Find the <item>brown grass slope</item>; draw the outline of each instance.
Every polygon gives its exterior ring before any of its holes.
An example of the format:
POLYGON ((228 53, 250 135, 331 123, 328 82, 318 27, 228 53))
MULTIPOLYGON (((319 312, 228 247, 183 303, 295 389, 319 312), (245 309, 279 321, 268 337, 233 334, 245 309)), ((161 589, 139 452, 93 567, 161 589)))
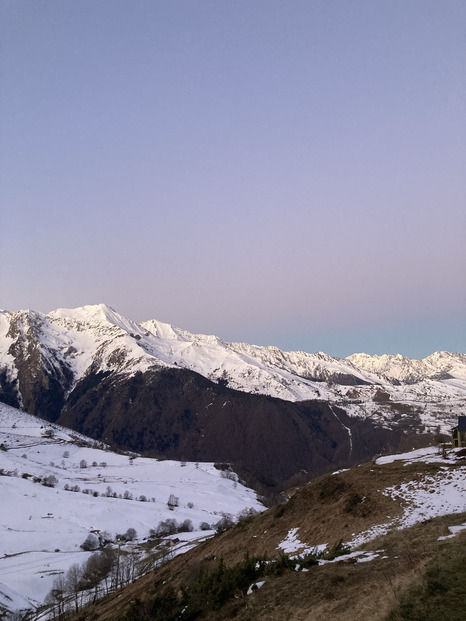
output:
MULTIPOLYGON (((419 480, 428 475, 442 471, 446 475, 465 461, 448 460, 441 464, 418 463, 407 465, 400 461, 385 465, 370 463, 336 475, 325 475, 296 491, 287 503, 272 508, 258 516, 250 518, 170 562, 114 595, 86 609, 78 618, 91 621, 116 621, 124 618, 134 602, 149 603, 170 584, 178 593, 197 576, 201 567, 214 569, 221 558, 228 567, 240 563, 246 555, 266 555, 270 558, 278 555, 277 545, 284 539, 291 528, 299 528, 298 535, 301 542, 311 545, 351 540, 354 535, 403 514, 401 502, 381 493, 386 487, 419 480)), ((465 522, 466 514, 458 514, 432 519, 403 530, 394 530, 363 545, 362 550, 384 550, 372 561, 361 563, 338 561, 320 566, 312 566, 306 573, 287 569, 280 575, 266 578, 264 586, 253 595, 232 597, 218 610, 205 610, 195 618, 202 620, 286 620, 383 621, 391 611, 393 619, 410 618, 395 615, 404 597, 421 582, 428 568, 440 557, 449 558, 449 550, 464 549, 466 538, 464 531, 451 539, 439 542, 437 537, 449 534, 448 526, 465 522)))

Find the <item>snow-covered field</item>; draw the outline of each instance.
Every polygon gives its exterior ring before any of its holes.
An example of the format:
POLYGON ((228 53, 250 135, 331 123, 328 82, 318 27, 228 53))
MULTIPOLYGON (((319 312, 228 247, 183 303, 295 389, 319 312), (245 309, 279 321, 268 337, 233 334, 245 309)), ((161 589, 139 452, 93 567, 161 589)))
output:
POLYGON ((214 526, 226 513, 235 519, 238 513, 251 508, 258 512, 265 508, 256 500, 255 492, 228 478, 211 463, 187 463, 128 456, 93 447, 94 441, 16 410, 0 403, 0 472, 0 492, 2 500, 0 511, 1 538, 0 543, 0 604, 11 610, 40 604, 52 587, 54 578, 75 563, 83 564, 91 554, 79 548, 91 530, 106 531, 113 537, 134 527, 140 540, 148 537, 150 529, 155 529, 161 520, 172 519, 179 523, 191 519, 194 531, 176 535, 181 541, 188 541, 213 533, 199 530, 202 522, 214 526), (178 506, 170 509, 167 503, 172 493, 178 500, 178 506), (41 484, 47 476, 53 487, 41 484))

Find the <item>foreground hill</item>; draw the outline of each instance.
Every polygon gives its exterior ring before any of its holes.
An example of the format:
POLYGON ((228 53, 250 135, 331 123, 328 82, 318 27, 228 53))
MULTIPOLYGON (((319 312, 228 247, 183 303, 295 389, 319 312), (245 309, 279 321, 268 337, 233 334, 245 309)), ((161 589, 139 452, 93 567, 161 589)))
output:
POLYGON ((254 492, 241 484, 233 472, 217 470, 214 464, 164 461, 114 453, 104 445, 53 424, 46 425, 39 419, 0 403, 0 493, 2 500, 0 554, 0 619, 4 610, 38 609, 58 576, 65 575, 71 566, 85 563, 99 544, 98 540, 85 551, 80 547, 92 531, 102 538, 114 543, 117 535, 132 529, 132 542, 122 550, 132 558, 131 577, 154 567, 159 557, 160 548, 148 539, 151 529, 156 530, 161 521, 171 520, 184 527, 178 535, 180 551, 213 532, 216 524, 226 515, 235 520, 240 512, 263 510, 254 492))
POLYGON ((324 476, 296 491, 288 502, 242 522, 169 563, 108 599, 82 611, 79 618, 97 621, 164 620, 284 620, 380 621, 389 619, 430 620, 445 618, 458 621, 464 618, 464 580, 466 576, 466 464, 463 451, 448 451, 442 456, 433 448, 404 455, 382 458, 354 469, 324 476), (259 588, 249 589, 254 582, 259 588))
POLYGON ((283 352, 276 348, 224 342, 214 336, 194 335, 155 320, 136 324, 104 305, 59 310, 44 315, 33 311, 0 312, 0 401, 122 448, 175 459, 235 462, 261 480, 281 483, 303 470, 317 476, 333 467, 342 467, 365 461, 378 453, 426 445, 440 433, 449 433, 459 414, 466 414, 466 355, 440 352, 420 361, 396 356, 369 356, 358 354, 345 359, 332 358, 323 353, 283 352))

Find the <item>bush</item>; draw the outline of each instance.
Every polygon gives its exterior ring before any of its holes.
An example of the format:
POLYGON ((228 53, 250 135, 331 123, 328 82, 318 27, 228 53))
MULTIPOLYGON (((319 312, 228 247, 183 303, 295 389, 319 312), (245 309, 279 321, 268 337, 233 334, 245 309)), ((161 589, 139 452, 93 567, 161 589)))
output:
POLYGON ((340 492, 345 488, 345 483, 341 480, 333 476, 329 476, 321 485, 319 495, 321 499, 329 498, 330 497, 336 495, 340 492))
POLYGON ((176 520, 172 519, 167 519, 158 523, 158 527, 154 530, 156 531, 151 531, 156 537, 161 538, 174 534, 178 532, 178 526, 176 520))
POLYGON ((132 541, 136 539, 137 539, 137 531, 133 528, 128 528, 124 536, 126 541, 132 541))
POLYGON ((216 531, 217 533, 221 533, 225 531, 229 528, 233 526, 233 520, 228 516, 224 516, 216 525, 216 531))
POLYGON ((257 514, 258 512, 253 508, 244 508, 243 510, 238 513, 237 518, 238 521, 242 521, 257 514))
POLYGON ((364 499, 357 493, 353 493, 349 498, 346 505, 345 510, 348 513, 352 512, 355 507, 359 504, 363 502, 364 499))
POLYGON ((85 551, 94 551, 98 549, 99 547, 99 539, 94 533, 90 533, 80 547, 85 551))
POLYGON ((313 552, 309 552, 311 553, 306 554, 302 557, 298 557, 297 561, 301 568, 307 568, 311 566, 318 565, 317 554, 313 552))
POLYGON ((170 494, 167 504, 170 507, 168 508, 178 507, 179 503, 179 498, 174 495, 175 494, 170 494))
POLYGON ((58 478, 54 475, 50 475, 45 477, 42 481, 42 485, 54 488, 58 482, 58 478))
POLYGON ((296 559, 292 560, 288 555, 283 552, 280 552, 278 559, 275 560, 267 564, 265 571, 265 575, 280 575, 287 569, 294 568, 298 562, 300 561, 296 559))
POLYGON ((323 552, 319 557, 326 560, 334 560, 336 557, 348 554, 351 552, 351 548, 343 543, 341 538, 338 543, 334 544, 329 550, 323 552))
POLYGON ((200 530, 203 531, 211 530, 211 526, 206 522, 201 522, 199 526, 200 530))
POLYGON ((192 532, 193 530, 193 525, 191 520, 189 519, 185 519, 184 521, 179 524, 177 529, 179 533, 184 532, 192 532))
POLYGON ((107 531, 101 531, 99 534, 98 538, 100 547, 102 547, 112 542, 113 540, 112 535, 107 531))

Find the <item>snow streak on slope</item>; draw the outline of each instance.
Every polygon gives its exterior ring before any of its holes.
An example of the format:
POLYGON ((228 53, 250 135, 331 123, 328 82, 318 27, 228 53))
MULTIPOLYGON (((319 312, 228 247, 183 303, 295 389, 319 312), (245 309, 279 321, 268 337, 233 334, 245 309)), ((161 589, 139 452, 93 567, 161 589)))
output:
MULTIPOLYGON (((377 525, 365 532, 359 534, 348 544, 352 547, 356 547, 378 536, 383 535, 394 529, 403 529, 423 521, 444 515, 466 512, 466 466, 461 466, 453 470, 447 466, 443 466, 435 474, 418 477, 413 481, 387 488, 381 492, 402 503, 404 507, 403 516, 393 519, 384 524, 377 525)), ((405 465, 422 462, 429 463, 446 463, 434 448, 430 447, 409 453, 380 458, 375 463, 380 464, 386 464, 398 459, 405 461, 405 465)))
MULTIPOLYGON (((445 458, 434 446, 402 454, 385 456, 375 460, 377 465, 391 464, 395 461, 404 462, 404 466, 419 464, 420 468, 412 473, 412 478, 398 484, 379 488, 377 492, 392 499, 395 506, 402 505, 402 514, 395 517, 386 516, 387 519, 361 532, 355 532, 350 540, 345 542, 352 550, 380 536, 383 536, 395 530, 401 530, 437 517, 466 512, 466 465, 462 465, 465 460, 460 461, 458 454, 462 449, 449 450, 445 458), (429 473, 425 473, 425 464, 438 466, 429 473)), ((295 555, 324 550, 330 542, 317 541, 304 543, 299 537, 299 526, 290 529, 286 537, 278 544, 278 548, 289 554, 295 555)), ((352 553, 348 558, 361 553, 352 553)), ((458 532, 458 527, 450 532, 458 532)), ((339 561, 346 557, 338 557, 339 561)))
POLYGON ((275 347, 262 347, 240 343, 226 343, 214 336, 196 335, 155 320, 135 324, 104 304, 73 309, 59 309, 46 315, 29 311, 0 313, 0 366, 9 378, 17 377, 18 351, 28 360, 40 358, 44 365, 70 376, 67 392, 71 391, 78 381, 89 373, 108 372, 127 374, 159 368, 186 368, 238 390, 269 395, 291 401, 318 399, 328 401, 345 409, 351 416, 372 418, 387 426, 399 422, 398 409, 392 404, 403 403, 409 407, 403 414, 409 417, 411 426, 419 430, 448 432, 458 415, 466 413, 466 355, 438 352, 423 360, 412 360, 399 356, 372 356, 356 354, 345 359, 333 358, 324 353, 284 352, 275 347))
POLYGON ((258 511, 263 509, 254 492, 235 481, 223 477, 212 463, 183 463, 142 458, 133 458, 94 447, 97 443, 78 434, 44 422, 8 406, 0 404, 0 486, 3 506, 0 519, 2 532, 0 544, 0 604, 12 610, 29 605, 37 606, 50 590, 57 573, 64 572, 74 563, 83 564, 90 555, 79 548, 91 530, 107 531, 113 536, 130 528, 135 528, 140 539, 147 537, 151 528, 156 528, 159 522, 169 518, 181 522, 191 519, 194 529, 193 533, 179 533, 178 538, 190 540, 210 532, 200 532, 201 523, 215 525, 225 513, 234 518, 248 507, 258 511), (51 488, 33 480, 48 478, 58 479, 51 488), (178 498, 178 506, 170 511, 167 502, 171 494, 178 498))

